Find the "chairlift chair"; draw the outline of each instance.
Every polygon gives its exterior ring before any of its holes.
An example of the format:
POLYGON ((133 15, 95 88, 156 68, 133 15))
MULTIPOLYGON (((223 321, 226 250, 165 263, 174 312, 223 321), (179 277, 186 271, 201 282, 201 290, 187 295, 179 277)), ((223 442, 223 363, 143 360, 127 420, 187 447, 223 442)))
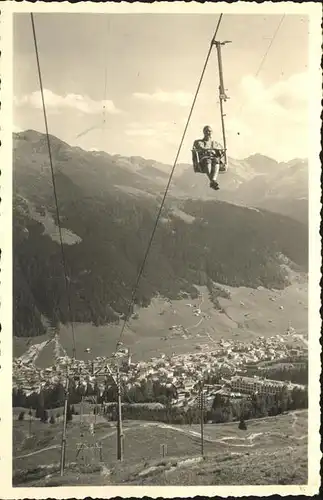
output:
MULTIPOLYGON (((224 149, 211 149, 209 150, 203 150, 203 152, 208 152, 213 154, 220 165, 219 170, 219 172, 226 172, 228 168, 227 167, 225 151, 224 149)), ((198 150, 194 149, 191 150, 192 154, 192 158, 193 168, 195 173, 205 173, 201 165, 201 162, 198 150)))

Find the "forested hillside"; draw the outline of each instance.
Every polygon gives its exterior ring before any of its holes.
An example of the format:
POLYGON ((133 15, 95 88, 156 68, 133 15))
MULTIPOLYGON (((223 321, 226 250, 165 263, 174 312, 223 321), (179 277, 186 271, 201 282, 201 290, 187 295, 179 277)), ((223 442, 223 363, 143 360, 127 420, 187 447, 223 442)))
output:
MULTIPOLYGON (((54 138, 53 151, 60 214, 63 228, 64 246, 74 321, 91 322, 97 325, 116 321, 127 311, 128 303, 155 221, 160 201, 157 193, 155 197, 135 194, 120 189, 118 185, 122 182, 134 187, 139 174, 114 163, 107 154, 105 159, 69 146, 54 138)), ((146 307, 157 293, 173 299, 182 291, 196 295, 195 285, 210 285, 210 280, 229 285, 255 287, 260 286, 280 288, 287 284, 287 276, 282 263, 282 255, 290 259, 290 265, 307 270, 307 226, 278 214, 235 206, 224 202, 195 200, 180 201, 173 196, 168 199, 160 220, 136 298, 137 304, 146 307)), ((54 325, 59 321, 64 323, 69 319, 57 227, 57 220, 44 141, 35 133, 16 142, 14 169, 14 335, 19 336, 34 336, 44 332, 44 316, 54 325)), ((150 167, 145 164, 140 166, 146 172, 150 167)))

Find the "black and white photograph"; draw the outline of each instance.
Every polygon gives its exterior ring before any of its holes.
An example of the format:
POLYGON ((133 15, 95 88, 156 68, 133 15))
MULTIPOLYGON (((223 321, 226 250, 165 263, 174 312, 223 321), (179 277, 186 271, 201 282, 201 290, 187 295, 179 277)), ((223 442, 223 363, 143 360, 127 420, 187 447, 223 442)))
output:
MULTIPOLYGON (((136 496, 154 486, 161 497, 197 494, 214 496, 229 490, 236 497, 268 491, 280 494, 317 494, 319 486, 320 264, 320 197, 319 122, 321 91, 319 5, 272 2, 218 5, 178 2, 162 5, 124 4, 104 7, 90 3, 54 7, 27 3, 11 5, 11 69, 12 89, 10 131, 11 159, 0 162, 3 169, 1 195, 9 221, 1 236, 3 260, 12 282, 9 289, 1 282, 1 363, 9 376, 1 375, 2 386, 8 393, 8 418, 2 417, 0 435, 8 438, 8 453, 11 470, 7 498, 48 498, 70 486, 68 496, 79 498, 91 495, 91 487, 110 487, 92 496, 112 495, 115 487, 139 487, 136 496), (11 313, 3 297, 10 288, 11 313), (3 324, 4 312, 11 317, 3 324)), ((1 68, 1 78, 5 92, 7 75, 1 68)), ((0 123, 4 126, 3 101, 0 123)))

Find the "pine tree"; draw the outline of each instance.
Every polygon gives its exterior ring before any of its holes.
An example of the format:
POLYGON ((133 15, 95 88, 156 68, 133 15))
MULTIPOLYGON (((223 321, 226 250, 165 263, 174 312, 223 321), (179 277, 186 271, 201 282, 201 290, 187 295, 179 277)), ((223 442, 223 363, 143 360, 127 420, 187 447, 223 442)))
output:
POLYGON ((52 398, 53 404, 54 407, 58 407, 63 406, 65 397, 65 390, 62 384, 60 383, 58 383, 53 390, 52 398))
POLYGON ((72 421, 73 417, 73 415, 71 409, 70 404, 68 404, 67 409, 67 422, 68 422, 72 421))
POLYGON ((48 412, 47 410, 43 410, 43 414, 41 418, 41 420, 43 423, 47 423, 48 421, 48 412))
POLYGON ((42 419, 44 414, 45 407, 44 406, 44 396, 43 391, 40 391, 39 395, 38 396, 36 412, 36 418, 42 419))
POLYGON ((243 417, 241 417, 238 428, 241 430, 247 430, 247 426, 243 417))

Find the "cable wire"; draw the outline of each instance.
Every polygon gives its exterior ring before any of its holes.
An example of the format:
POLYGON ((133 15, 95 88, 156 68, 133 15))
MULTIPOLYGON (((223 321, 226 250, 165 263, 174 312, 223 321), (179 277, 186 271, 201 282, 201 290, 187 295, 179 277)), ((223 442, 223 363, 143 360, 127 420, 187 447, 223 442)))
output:
MULTIPOLYGON (((105 136, 107 114, 105 102, 107 98, 107 93, 108 73, 107 62, 104 57, 104 89, 102 105, 102 122, 98 123, 88 128, 77 134, 76 139, 78 139, 83 136, 96 129, 101 130, 102 134, 102 140, 104 140, 105 136)), ((108 34, 110 27, 110 21, 108 20, 105 36, 106 38, 106 44, 108 40, 108 34)))
MULTIPOLYGON (((266 50, 262 58, 254 77, 255 78, 258 76, 265 62, 269 52, 275 40, 283 21, 285 17, 285 14, 283 14, 274 33, 266 50)), ((239 112, 237 113, 240 115, 243 108, 244 108, 245 104, 246 103, 243 103, 240 108, 239 112)))
POLYGON ((184 130, 176 156, 173 165, 165 191, 162 200, 151 235, 143 261, 139 271, 134 289, 133 289, 131 301, 128 311, 123 324, 117 345, 119 344, 123 334, 131 312, 131 308, 133 305, 136 293, 138 289, 139 282, 143 272, 147 259, 153 240, 157 227, 158 223, 164 204, 172 179, 186 134, 188 127, 195 105, 197 98, 203 79, 208 62, 210 57, 214 42, 218 32, 223 15, 221 12, 219 18, 213 38, 209 48, 203 68, 197 88, 190 110, 184 130))
MULTIPOLYGON (((103 103, 104 101, 103 108, 103 126, 102 130, 104 134, 105 131, 106 119, 106 106, 105 102, 107 98, 107 88, 108 66, 106 56, 104 59, 105 66, 104 67, 104 86, 103 103)), ((108 41, 108 35, 110 28, 110 20, 108 20, 105 36, 106 36, 106 45, 108 41)))
POLYGON ((283 14, 277 27, 271 40, 263 57, 261 61, 257 71, 255 75, 255 77, 257 77, 261 70, 263 66, 269 52, 272 46, 280 28, 285 17, 285 14, 283 14))
POLYGON ((60 214, 59 210, 58 201, 55 178, 53 166, 52 155, 49 134, 47 117, 45 104, 43 86, 38 49, 37 40, 34 19, 33 13, 30 13, 31 19, 32 28, 35 50, 37 65, 39 81, 42 103, 45 126, 48 150, 51 172, 56 211, 57 223, 59 231, 59 235, 61 250, 62 264, 64 273, 66 293, 67 294, 68 308, 71 322, 73 339, 73 358, 77 357, 76 356, 75 335, 74 329, 72 313, 70 298, 68 280, 66 270, 66 262, 62 234, 60 219, 60 214))

